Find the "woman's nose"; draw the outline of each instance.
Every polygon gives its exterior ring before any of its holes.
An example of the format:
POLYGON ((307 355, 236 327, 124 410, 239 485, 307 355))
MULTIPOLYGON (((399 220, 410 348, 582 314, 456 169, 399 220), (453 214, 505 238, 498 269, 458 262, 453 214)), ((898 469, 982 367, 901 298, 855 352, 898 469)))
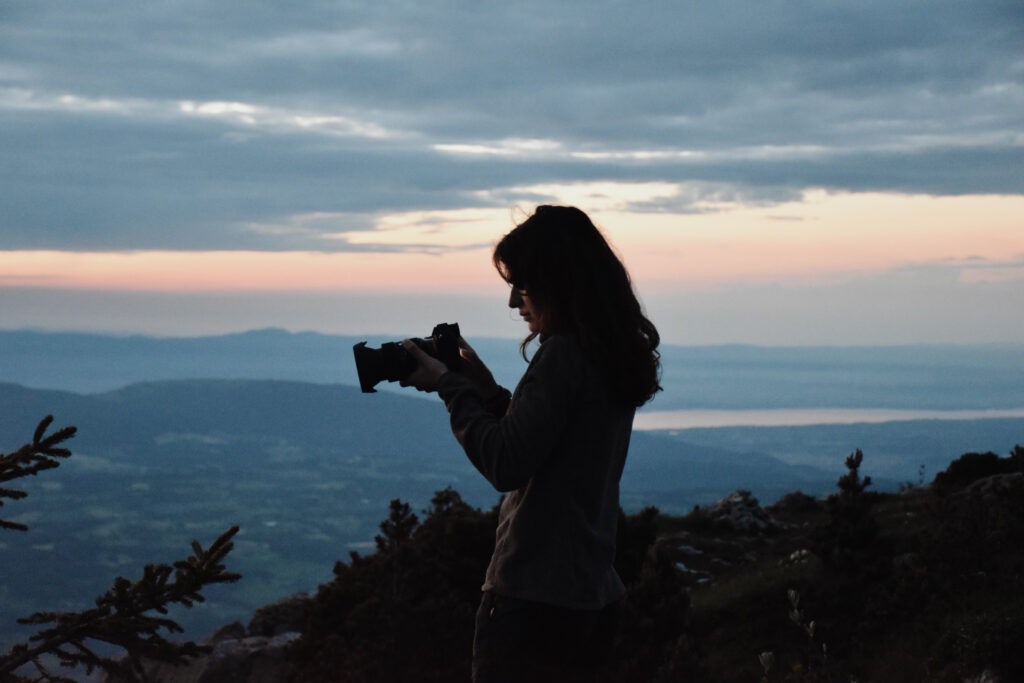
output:
POLYGON ((508 302, 508 306, 511 308, 519 308, 523 305, 523 300, 522 295, 518 289, 512 288, 508 302))

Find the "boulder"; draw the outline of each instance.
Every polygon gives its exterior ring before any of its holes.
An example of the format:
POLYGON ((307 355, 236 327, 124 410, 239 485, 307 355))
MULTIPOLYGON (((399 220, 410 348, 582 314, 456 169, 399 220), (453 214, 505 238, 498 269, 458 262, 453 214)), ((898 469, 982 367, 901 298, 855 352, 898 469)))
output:
POLYGON ((246 630, 248 636, 265 636, 270 637, 286 633, 301 632, 305 629, 306 619, 314 599, 306 593, 298 593, 262 607, 256 610, 246 630))
POLYGON ((745 534, 768 532, 777 530, 780 526, 759 504, 757 500, 749 491, 739 490, 708 507, 704 512, 712 523, 718 526, 723 526, 745 534))
POLYGON ((1024 492, 1024 473, 1018 472, 991 475, 974 481, 963 491, 962 495, 979 498, 986 503, 991 504, 996 502, 1005 496, 1024 492))

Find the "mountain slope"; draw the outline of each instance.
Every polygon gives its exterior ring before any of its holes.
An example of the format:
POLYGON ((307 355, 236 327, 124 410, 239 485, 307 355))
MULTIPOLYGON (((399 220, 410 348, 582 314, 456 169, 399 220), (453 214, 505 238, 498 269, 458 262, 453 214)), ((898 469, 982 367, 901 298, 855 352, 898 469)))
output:
MULTIPOLYGON (((0 557, 0 592, 11 615, 26 615, 43 607, 86 601, 103 590, 110 575, 168 559, 167 554, 197 538, 207 542, 234 523, 241 526, 231 567, 246 576, 239 588, 212 597, 202 610, 181 614, 181 623, 200 631, 246 615, 257 605, 294 592, 312 590, 328 576, 335 561, 370 546, 392 498, 407 500, 416 511, 426 507, 435 491, 453 486, 474 506, 490 508, 499 497, 473 469, 450 433, 442 402, 382 392, 367 396, 354 387, 279 381, 223 380, 179 380, 135 384, 107 393, 85 395, 0 384, 0 447, 9 452, 28 439, 42 415, 54 414, 57 425, 76 425, 79 433, 69 444, 75 454, 57 470, 24 482, 30 497, 4 508, 4 514, 30 525, 28 534, 3 538, 9 547, 0 557)), ((807 477, 808 468, 788 466, 769 456, 680 443, 659 435, 638 433, 633 441, 623 481, 623 505, 631 511, 653 503, 678 512, 726 494, 739 484, 784 486, 807 477)))

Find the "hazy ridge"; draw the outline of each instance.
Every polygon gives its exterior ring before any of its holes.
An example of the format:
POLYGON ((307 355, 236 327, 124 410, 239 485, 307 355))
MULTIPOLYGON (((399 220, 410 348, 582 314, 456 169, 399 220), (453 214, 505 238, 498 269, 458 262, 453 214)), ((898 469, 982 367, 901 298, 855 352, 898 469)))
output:
MULTIPOLYGON (((1024 408, 1024 345, 926 345, 871 347, 764 347, 738 345, 689 347, 662 345, 664 391, 649 405, 649 410, 801 408, 812 407, 954 409, 1024 408)), ((0 330, 0 380, 36 388, 91 393, 113 390, 140 381, 201 378, 276 379, 331 384, 357 385, 351 350, 352 344, 366 339, 373 346, 389 338, 339 336, 268 329, 221 336, 175 338, 0 330)), ((470 339, 500 381, 513 386, 525 367, 515 339, 470 339)), ((409 335, 430 333, 412 330, 409 335)))

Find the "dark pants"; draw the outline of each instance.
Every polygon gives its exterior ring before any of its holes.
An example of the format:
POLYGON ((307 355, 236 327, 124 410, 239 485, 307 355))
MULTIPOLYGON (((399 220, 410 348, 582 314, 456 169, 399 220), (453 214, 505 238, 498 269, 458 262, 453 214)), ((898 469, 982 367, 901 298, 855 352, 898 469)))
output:
POLYGON ((473 683, 487 683, 537 681, 592 681, 608 663, 618 623, 619 604, 615 602, 602 610, 573 610, 540 603, 503 597, 487 590, 477 611, 473 653, 473 683))

